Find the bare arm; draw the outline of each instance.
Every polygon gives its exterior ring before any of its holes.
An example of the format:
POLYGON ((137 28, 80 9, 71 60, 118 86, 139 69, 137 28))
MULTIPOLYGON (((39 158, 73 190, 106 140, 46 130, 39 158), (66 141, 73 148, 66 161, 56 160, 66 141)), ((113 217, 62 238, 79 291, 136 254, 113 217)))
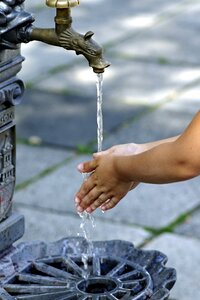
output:
POLYGON ((167 183, 189 179, 200 174, 200 113, 199 111, 182 135, 166 140, 157 142, 157 145, 142 153, 135 155, 124 157, 120 157, 120 159, 116 159, 116 171, 125 179, 149 183, 167 183))
POLYGON ((147 143, 138 145, 139 149, 141 146, 142 151, 139 150, 140 153, 151 149, 155 147, 165 143, 172 142, 176 141, 180 136, 179 134, 178 136, 176 136, 165 139, 160 140, 147 143))

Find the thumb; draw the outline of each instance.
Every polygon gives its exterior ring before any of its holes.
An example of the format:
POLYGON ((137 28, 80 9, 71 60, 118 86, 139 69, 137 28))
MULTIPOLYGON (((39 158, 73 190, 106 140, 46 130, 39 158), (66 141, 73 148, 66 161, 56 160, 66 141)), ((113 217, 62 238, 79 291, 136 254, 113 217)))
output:
POLYGON ((93 158, 97 158, 102 155, 108 154, 108 150, 104 150, 104 151, 93 153, 93 158))
POLYGON ((87 173, 91 172, 95 170, 97 166, 97 164, 95 160, 92 160, 87 162, 81 163, 79 164, 77 168, 78 168, 79 172, 83 173, 87 173))

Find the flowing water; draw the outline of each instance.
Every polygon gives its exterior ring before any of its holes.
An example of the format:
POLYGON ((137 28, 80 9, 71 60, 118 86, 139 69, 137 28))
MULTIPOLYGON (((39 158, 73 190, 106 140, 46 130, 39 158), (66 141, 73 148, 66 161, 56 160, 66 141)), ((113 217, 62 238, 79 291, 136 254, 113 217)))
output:
POLYGON ((92 215, 84 211, 85 212, 79 213, 78 213, 82 221, 80 225, 80 228, 87 243, 86 248, 84 253, 82 253, 82 257, 81 257, 84 268, 83 274, 84 279, 88 279, 89 275, 89 265, 88 267, 89 258, 93 256, 93 245, 91 237, 91 224, 93 229, 96 225, 94 219, 92 215))
MULTIPOLYGON (((95 221, 92 215, 84 211, 83 213, 79 213, 79 217, 80 215, 82 222, 81 220, 80 228, 83 234, 83 235, 87 242, 87 247, 86 251, 82 255, 82 260, 84 267, 84 271, 83 276, 86 280, 89 276, 89 270, 88 263, 89 257, 93 257, 93 246, 91 238, 90 229, 92 224, 92 228, 96 227, 95 222, 95 221), (89 229, 87 225, 89 225, 89 229)), ((97 88, 97 150, 98 152, 102 151, 103 135, 103 114, 102 110, 103 100, 103 74, 97 74, 96 86, 97 88)), ((86 180, 90 174, 83 174, 83 179, 86 180)))
POLYGON ((101 73, 102 74, 97 74, 97 79, 96 83, 97 89, 97 150, 98 152, 102 151, 103 135, 103 113, 102 109, 103 99, 103 74, 101 73))

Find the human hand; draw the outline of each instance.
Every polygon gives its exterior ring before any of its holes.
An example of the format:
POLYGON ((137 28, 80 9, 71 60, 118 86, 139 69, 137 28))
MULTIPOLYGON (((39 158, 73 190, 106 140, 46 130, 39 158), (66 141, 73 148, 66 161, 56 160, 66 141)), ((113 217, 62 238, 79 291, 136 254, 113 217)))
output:
POLYGON ((132 143, 126 143, 128 144, 123 144, 115 145, 113 146, 108 149, 98 153, 99 155, 104 154, 110 154, 114 155, 123 156, 132 155, 140 153, 144 151, 143 149, 143 145, 132 143))
MULTIPOLYGON (((146 150, 145 145, 141 144, 132 143, 128 143, 126 144, 121 144, 113 146, 110 148, 104 151, 98 153, 98 155, 102 155, 106 154, 118 156, 126 156, 131 155, 138 154, 146 150)), ((132 190, 136 188, 139 184, 139 182, 132 182, 132 184, 130 190, 132 190)))
POLYGON ((88 178, 82 185, 79 191, 76 195, 75 201, 77 205, 78 212, 83 212, 85 209, 88 213, 92 213, 96 208, 100 207, 104 211, 112 208, 124 197, 133 186, 133 182, 128 181, 124 181, 116 171, 115 166, 115 160, 120 158, 115 155, 99 153, 94 155, 93 160, 80 164, 78 168, 80 172, 85 173, 92 172, 88 178))

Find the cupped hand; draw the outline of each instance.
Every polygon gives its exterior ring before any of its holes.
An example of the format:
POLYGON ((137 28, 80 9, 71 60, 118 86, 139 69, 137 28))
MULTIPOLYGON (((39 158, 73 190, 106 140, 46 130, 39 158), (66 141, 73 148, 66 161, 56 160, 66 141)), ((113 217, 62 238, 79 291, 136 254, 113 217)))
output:
POLYGON ((129 190, 133 188, 133 182, 126 181, 117 174, 115 166, 116 159, 120 159, 121 158, 104 152, 100 154, 95 154, 93 160, 83 163, 78 166, 78 170, 85 173, 92 172, 88 179, 84 181, 79 191, 76 195, 75 201, 76 203, 78 212, 82 212, 85 210, 89 213, 91 213, 100 206, 102 210, 107 210, 112 208, 127 194, 129 190))

